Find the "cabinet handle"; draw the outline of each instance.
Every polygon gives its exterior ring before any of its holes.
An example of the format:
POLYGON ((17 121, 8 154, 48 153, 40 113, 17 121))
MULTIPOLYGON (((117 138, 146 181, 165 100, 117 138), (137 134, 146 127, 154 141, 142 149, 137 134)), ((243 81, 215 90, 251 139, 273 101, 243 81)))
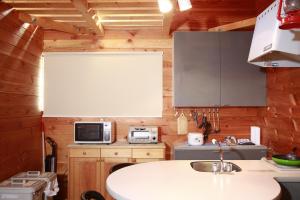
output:
POLYGON ((148 156, 150 156, 150 153, 148 152, 145 154, 148 156))
POLYGON ((118 154, 118 152, 116 152, 113 154, 117 156, 118 154))
POLYGON ((83 152, 83 155, 86 155, 86 152, 83 152))

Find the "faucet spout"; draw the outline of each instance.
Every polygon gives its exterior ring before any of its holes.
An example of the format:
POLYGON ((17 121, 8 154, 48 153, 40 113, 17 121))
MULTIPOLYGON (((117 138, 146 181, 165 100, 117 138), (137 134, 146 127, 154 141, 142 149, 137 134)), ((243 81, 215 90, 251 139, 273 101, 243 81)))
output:
POLYGON ((220 165, 220 172, 224 172, 224 152, 221 146, 221 143, 215 139, 213 139, 212 142, 213 144, 217 144, 219 148, 219 153, 221 167, 220 165))

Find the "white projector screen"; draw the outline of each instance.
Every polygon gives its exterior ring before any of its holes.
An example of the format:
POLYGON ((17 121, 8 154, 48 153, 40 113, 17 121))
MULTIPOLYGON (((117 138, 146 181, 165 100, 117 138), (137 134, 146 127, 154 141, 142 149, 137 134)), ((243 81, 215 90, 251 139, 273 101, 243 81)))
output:
POLYGON ((163 101, 163 82, 162 84, 163 65, 162 52, 153 52, 91 53, 93 52, 79 53, 48 53, 44 54, 44 116, 47 117, 162 117, 163 101))

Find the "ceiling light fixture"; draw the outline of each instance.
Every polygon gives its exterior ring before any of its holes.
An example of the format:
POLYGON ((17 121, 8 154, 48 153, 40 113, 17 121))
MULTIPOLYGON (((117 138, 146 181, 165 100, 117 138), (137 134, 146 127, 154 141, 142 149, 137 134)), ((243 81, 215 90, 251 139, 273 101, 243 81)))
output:
POLYGON ((190 0, 178 0, 179 10, 181 11, 185 11, 192 8, 192 5, 190 0))
POLYGON ((158 2, 159 8, 162 13, 166 13, 172 10, 173 6, 171 0, 158 0, 158 2))
MULTIPOLYGON (((160 12, 165 13, 169 12, 171 11, 173 7, 172 0, 158 0, 158 4, 159 6, 160 12)), ((192 6, 192 5, 190 0, 178 0, 179 10, 181 11, 185 11, 193 7, 192 6)))

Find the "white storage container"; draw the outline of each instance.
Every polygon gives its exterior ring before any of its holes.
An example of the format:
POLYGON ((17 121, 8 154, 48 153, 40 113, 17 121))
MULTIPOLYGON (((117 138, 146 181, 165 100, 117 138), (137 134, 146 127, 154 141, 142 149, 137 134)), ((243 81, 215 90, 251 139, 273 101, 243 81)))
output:
POLYGON ((0 183, 0 200, 42 200, 43 198, 43 193, 46 186, 46 181, 40 180, 30 180, 32 181, 26 180, 14 181, 14 184, 10 179, 4 181, 0 183))
POLYGON ((17 174, 12 177, 11 176, 11 180, 28 180, 26 181, 35 180, 41 180, 46 182, 47 184, 45 188, 44 194, 44 198, 45 200, 49 200, 52 199, 52 196, 55 196, 59 190, 57 181, 57 177, 56 173, 52 172, 47 172, 41 173, 38 171, 30 171, 26 172, 22 172, 17 174))

